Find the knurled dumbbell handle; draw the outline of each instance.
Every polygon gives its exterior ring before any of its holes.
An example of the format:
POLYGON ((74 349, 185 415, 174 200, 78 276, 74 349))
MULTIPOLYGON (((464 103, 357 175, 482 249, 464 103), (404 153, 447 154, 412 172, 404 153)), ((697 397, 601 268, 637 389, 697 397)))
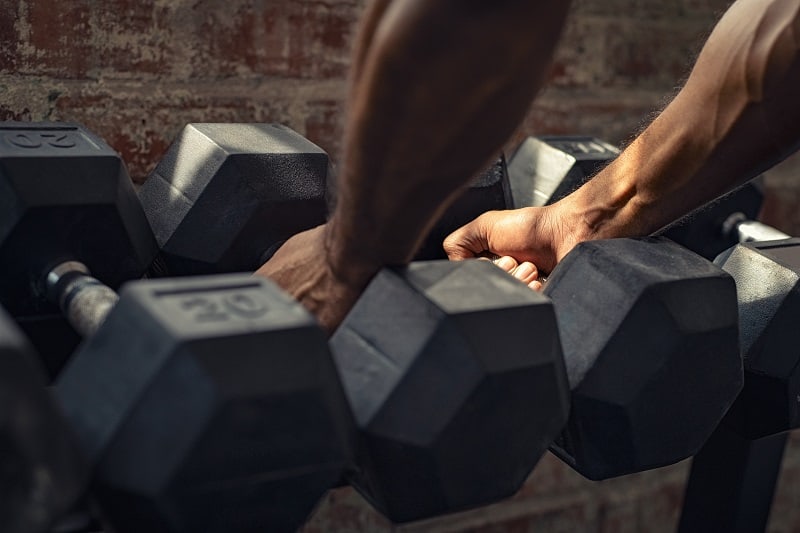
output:
POLYGON ((737 228, 739 242, 747 242, 760 241, 777 240, 790 238, 790 235, 784 233, 771 226, 755 221, 746 221, 739 224, 737 228))
POLYGON ((743 213, 734 213, 727 218, 723 225, 723 230, 724 234, 734 237, 740 243, 762 241, 778 240, 791 238, 791 236, 773 227, 760 222, 748 219, 743 213))
POLYGON ((53 268, 47 275, 46 282, 49 296, 52 301, 58 304, 67 320, 78 333, 84 337, 92 336, 105 320, 111 310, 116 304, 119 298, 117 293, 92 276, 86 266, 78 262, 64 262, 53 268))

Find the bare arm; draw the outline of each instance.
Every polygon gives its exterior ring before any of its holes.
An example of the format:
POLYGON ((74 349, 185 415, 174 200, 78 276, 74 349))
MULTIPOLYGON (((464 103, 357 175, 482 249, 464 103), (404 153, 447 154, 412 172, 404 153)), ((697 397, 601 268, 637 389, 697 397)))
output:
POLYGON ((356 44, 342 163, 335 210, 325 229, 290 240, 259 272, 272 278, 310 308, 329 329, 334 329, 356 296, 382 266, 408 263, 429 227, 471 177, 494 156, 522 118, 543 81, 570 3, 563 0, 378 0, 368 7, 356 44), (325 272, 308 272, 309 265, 321 259, 325 272), (300 248, 318 248, 310 254, 300 248))
POLYGON ((543 80, 565 16, 568 2, 519 0, 468 1, 462 0, 406 0, 393 2, 380 13, 380 21, 366 25, 374 30, 351 93, 341 178, 336 209, 329 224, 328 248, 333 269, 343 276, 360 275, 352 270, 355 261, 372 273, 385 264, 402 264, 409 261, 428 227, 458 190, 492 157, 520 121, 543 80))
POLYGON ((486 214, 453 233, 445 242, 445 248, 452 259, 471 257, 486 251, 534 263, 544 272, 548 272, 581 240, 649 234, 750 179, 800 148, 800 13, 800 0, 737 0, 719 22, 706 43, 685 86, 653 123, 608 167, 574 193, 552 206, 486 214))
POLYGON ((577 240, 626 235, 642 235, 656 231, 686 213, 752 178, 800 148, 800 0, 738 0, 724 15, 707 41, 685 86, 658 118, 607 169, 565 201, 558 213, 572 213, 577 240))

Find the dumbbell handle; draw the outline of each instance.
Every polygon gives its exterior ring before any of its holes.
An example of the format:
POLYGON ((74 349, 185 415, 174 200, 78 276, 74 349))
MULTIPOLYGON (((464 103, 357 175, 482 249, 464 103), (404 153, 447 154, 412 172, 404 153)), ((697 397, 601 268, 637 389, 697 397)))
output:
POLYGON ((735 238, 739 243, 749 242, 787 239, 792 236, 786 234, 771 226, 755 221, 749 219, 742 213, 734 213, 727 218, 723 224, 723 230, 724 234, 735 238))
POLYGON ((59 264, 50 271, 46 278, 46 282, 49 298, 60 307, 65 317, 75 330, 85 338, 93 335, 102 324, 119 299, 117 293, 89 274, 89 270, 83 263, 71 261, 59 264))

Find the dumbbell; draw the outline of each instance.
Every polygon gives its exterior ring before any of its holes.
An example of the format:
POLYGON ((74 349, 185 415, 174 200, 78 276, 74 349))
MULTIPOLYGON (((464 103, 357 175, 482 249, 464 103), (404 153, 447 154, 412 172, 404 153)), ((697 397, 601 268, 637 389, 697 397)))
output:
MULTIPOLYGON (((160 252, 155 268, 155 275, 192 275, 253 270, 255 265, 262 265, 285 240, 291 236, 324 223, 327 219, 327 208, 335 195, 332 165, 325 151, 303 138, 286 126, 278 124, 190 124, 184 128, 139 191, 139 196, 154 230, 160 252)), ((511 200, 505 157, 501 156, 473 180, 470 185, 438 220, 416 255, 417 260, 445 259, 442 242, 451 229, 466 223, 485 211, 506 208, 511 200)))
POLYGON ((325 339, 312 317, 267 281, 245 276, 131 282, 118 297, 113 289, 88 273, 97 271, 115 282, 147 266, 145 258, 155 256, 155 241, 119 156, 100 139, 76 124, 17 124, 0 126, 0 158, 3 162, 2 188, 19 192, 10 208, 0 211, 0 227, 8 228, 0 247, 6 255, 0 263, 4 305, 25 316, 58 312, 57 301, 72 326, 86 337, 57 379, 54 392, 91 467, 94 496, 115 531, 253 531, 297 529, 326 489, 338 479, 351 454, 351 419, 325 339), (21 193, 49 191, 49 202, 38 196, 34 220, 17 216, 27 205, 21 193))
POLYGON ((0 299, 25 332, 43 359, 51 377, 55 375, 80 339, 43 295, 40 277, 52 262, 66 257, 92 255, 95 259, 93 267, 96 274, 113 288, 118 288, 123 281, 142 277, 158 249, 136 199, 121 192, 131 187, 127 173, 119 157, 94 136, 79 128, 68 125, 3 122, 0 126, 2 168, 0 172, 0 196, 2 202, 0 232, 0 299))
MULTIPOLYGON (((572 393, 572 406, 569 423, 551 450, 586 477, 602 479, 674 463, 694 454, 702 446, 733 401, 742 385, 741 366, 737 338, 735 288, 729 276, 688 250, 659 238, 655 240, 616 240, 581 243, 554 269, 543 290, 554 301, 572 393)), ((582 136, 560 137, 527 138, 508 162, 514 207, 549 205, 576 189, 620 153, 614 146, 595 138, 582 136)))
POLYGON ((742 364, 739 352, 735 286, 731 277, 707 260, 664 237, 591 241, 579 244, 554 269, 544 287, 544 294, 553 300, 571 389, 571 408, 567 425, 550 450, 587 478, 595 480, 623 475, 675 463, 696 453, 711 434, 736 397, 742 386, 742 364))
POLYGON ((297 147, 295 132, 279 124, 243 124, 233 127, 223 124, 192 124, 185 127, 140 189, 139 197, 155 234, 159 250, 154 274, 175 276, 252 271, 255 265, 262 265, 289 236, 325 223, 327 216, 326 182, 331 171, 328 156, 323 150, 309 142, 297 147))
POLYGON ((756 439, 800 427, 800 411, 797 400, 800 393, 797 343, 795 321, 800 303, 800 240, 764 224, 736 217, 737 221, 728 221, 742 242, 720 255, 715 262, 736 279, 738 292, 742 350, 744 354, 745 382, 744 389, 726 418, 725 423, 747 438, 756 439))
POLYGON ((9 533, 44 532, 56 519, 72 505, 82 491, 86 477, 85 466, 75 446, 62 415, 45 386, 44 373, 30 345, 4 310, 0 309, 0 530, 9 533))
MULTIPOLYGON (((552 204, 577 189, 619 155, 619 149, 607 142, 590 136, 544 136, 527 138, 518 148, 508 162, 508 169, 514 207, 541 206, 552 204)), ((737 242, 731 234, 723 228, 725 222, 733 213, 741 213, 750 220, 757 216, 763 202, 762 179, 756 178, 745 185, 684 217, 659 233, 710 260, 737 242)))
MULTIPOLYGON (((347 478, 364 496, 393 521, 404 522, 485 504, 514 494, 566 420, 566 381, 551 303, 486 262, 449 263, 445 261, 415 263, 406 268, 386 269, 377 275, 331 340, 334 359, 361 434, 357 459, 347 478)), ((185 266, 201 262, 175 256, 178 249, 197 256, 193 249, 232 249, 231 242, 245 242, 237 236, 247 227, 265 228, 267 223, 246 219, 248 213, 257 219, 277 204, 285 217, 303 210, 303 204, 295 203, 301 192, 314 190, 320 199, 312 205, 323 206, 328 163, 320 160, 321 149, 287 128, 273 125, 189 124, 171 147, 139 194, 159 241, 165 265, 185 266), (239 218, 224 231, 205 230, 215 219, 207 214, 228 212, 239 218), (234 189, 243 193, 223 196, 217 193, 231 177, 226 168, 235 162, 240 171, 234 189), (263 205, 240 209, 238 203, 257 199, 263 205), (170 198, 180 198, 181 208, 170 209, 170 198)), ((239 268, 255 269, 277 241, 290 236, 251 231, 239 268)), ((203 265, 196 271, 183 268, 180 274, 197 274, 207 267, 203 265)), ((281 227, 289 227, 293 221, 275 222, 281 227)))
POLYGON ((711 438, 693 460, 680 525, 680 531, 757 531, 765 529, 780 468, 788 431, 800 427, 798 400, 800 392, 798 364, 800 360, 796 319, 800 310, 800 240, 761 223, 747 220, 742 214, 734 214, 724 227, 741 242, 720 255, 715 262, 735 278, 737 285, 742 350, 744 355, 744 385, 743 390, 711 438))

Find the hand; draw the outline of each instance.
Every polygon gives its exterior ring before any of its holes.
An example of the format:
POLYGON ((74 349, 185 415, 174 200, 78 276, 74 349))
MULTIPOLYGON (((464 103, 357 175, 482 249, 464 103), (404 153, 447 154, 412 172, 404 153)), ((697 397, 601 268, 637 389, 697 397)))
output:
POLYGON ((372 276, 365 270, 352 269, 347 281, 338 276, 328 259, 326 245, 326 226, 320 226, 296 235, 286 241, 267 263, 257 270, 256 274, 269 278, 302 304, 313 314, 329 335, 333 333, 353 306, 372 276), (354 272, 362 272, 357 277, 354 272))
POLYGON ((488 255, 509 256, 519 263, 529 262, 536 266, 541 273, 550 273, 555 266, 574 246, 577 242, 566 229, 564 222, 553 209, 555 205, 541 208, 526 208, 504 211, 490 211, 452 233, 444 241, 444 248, 450 260, 460 260, 488 255))

